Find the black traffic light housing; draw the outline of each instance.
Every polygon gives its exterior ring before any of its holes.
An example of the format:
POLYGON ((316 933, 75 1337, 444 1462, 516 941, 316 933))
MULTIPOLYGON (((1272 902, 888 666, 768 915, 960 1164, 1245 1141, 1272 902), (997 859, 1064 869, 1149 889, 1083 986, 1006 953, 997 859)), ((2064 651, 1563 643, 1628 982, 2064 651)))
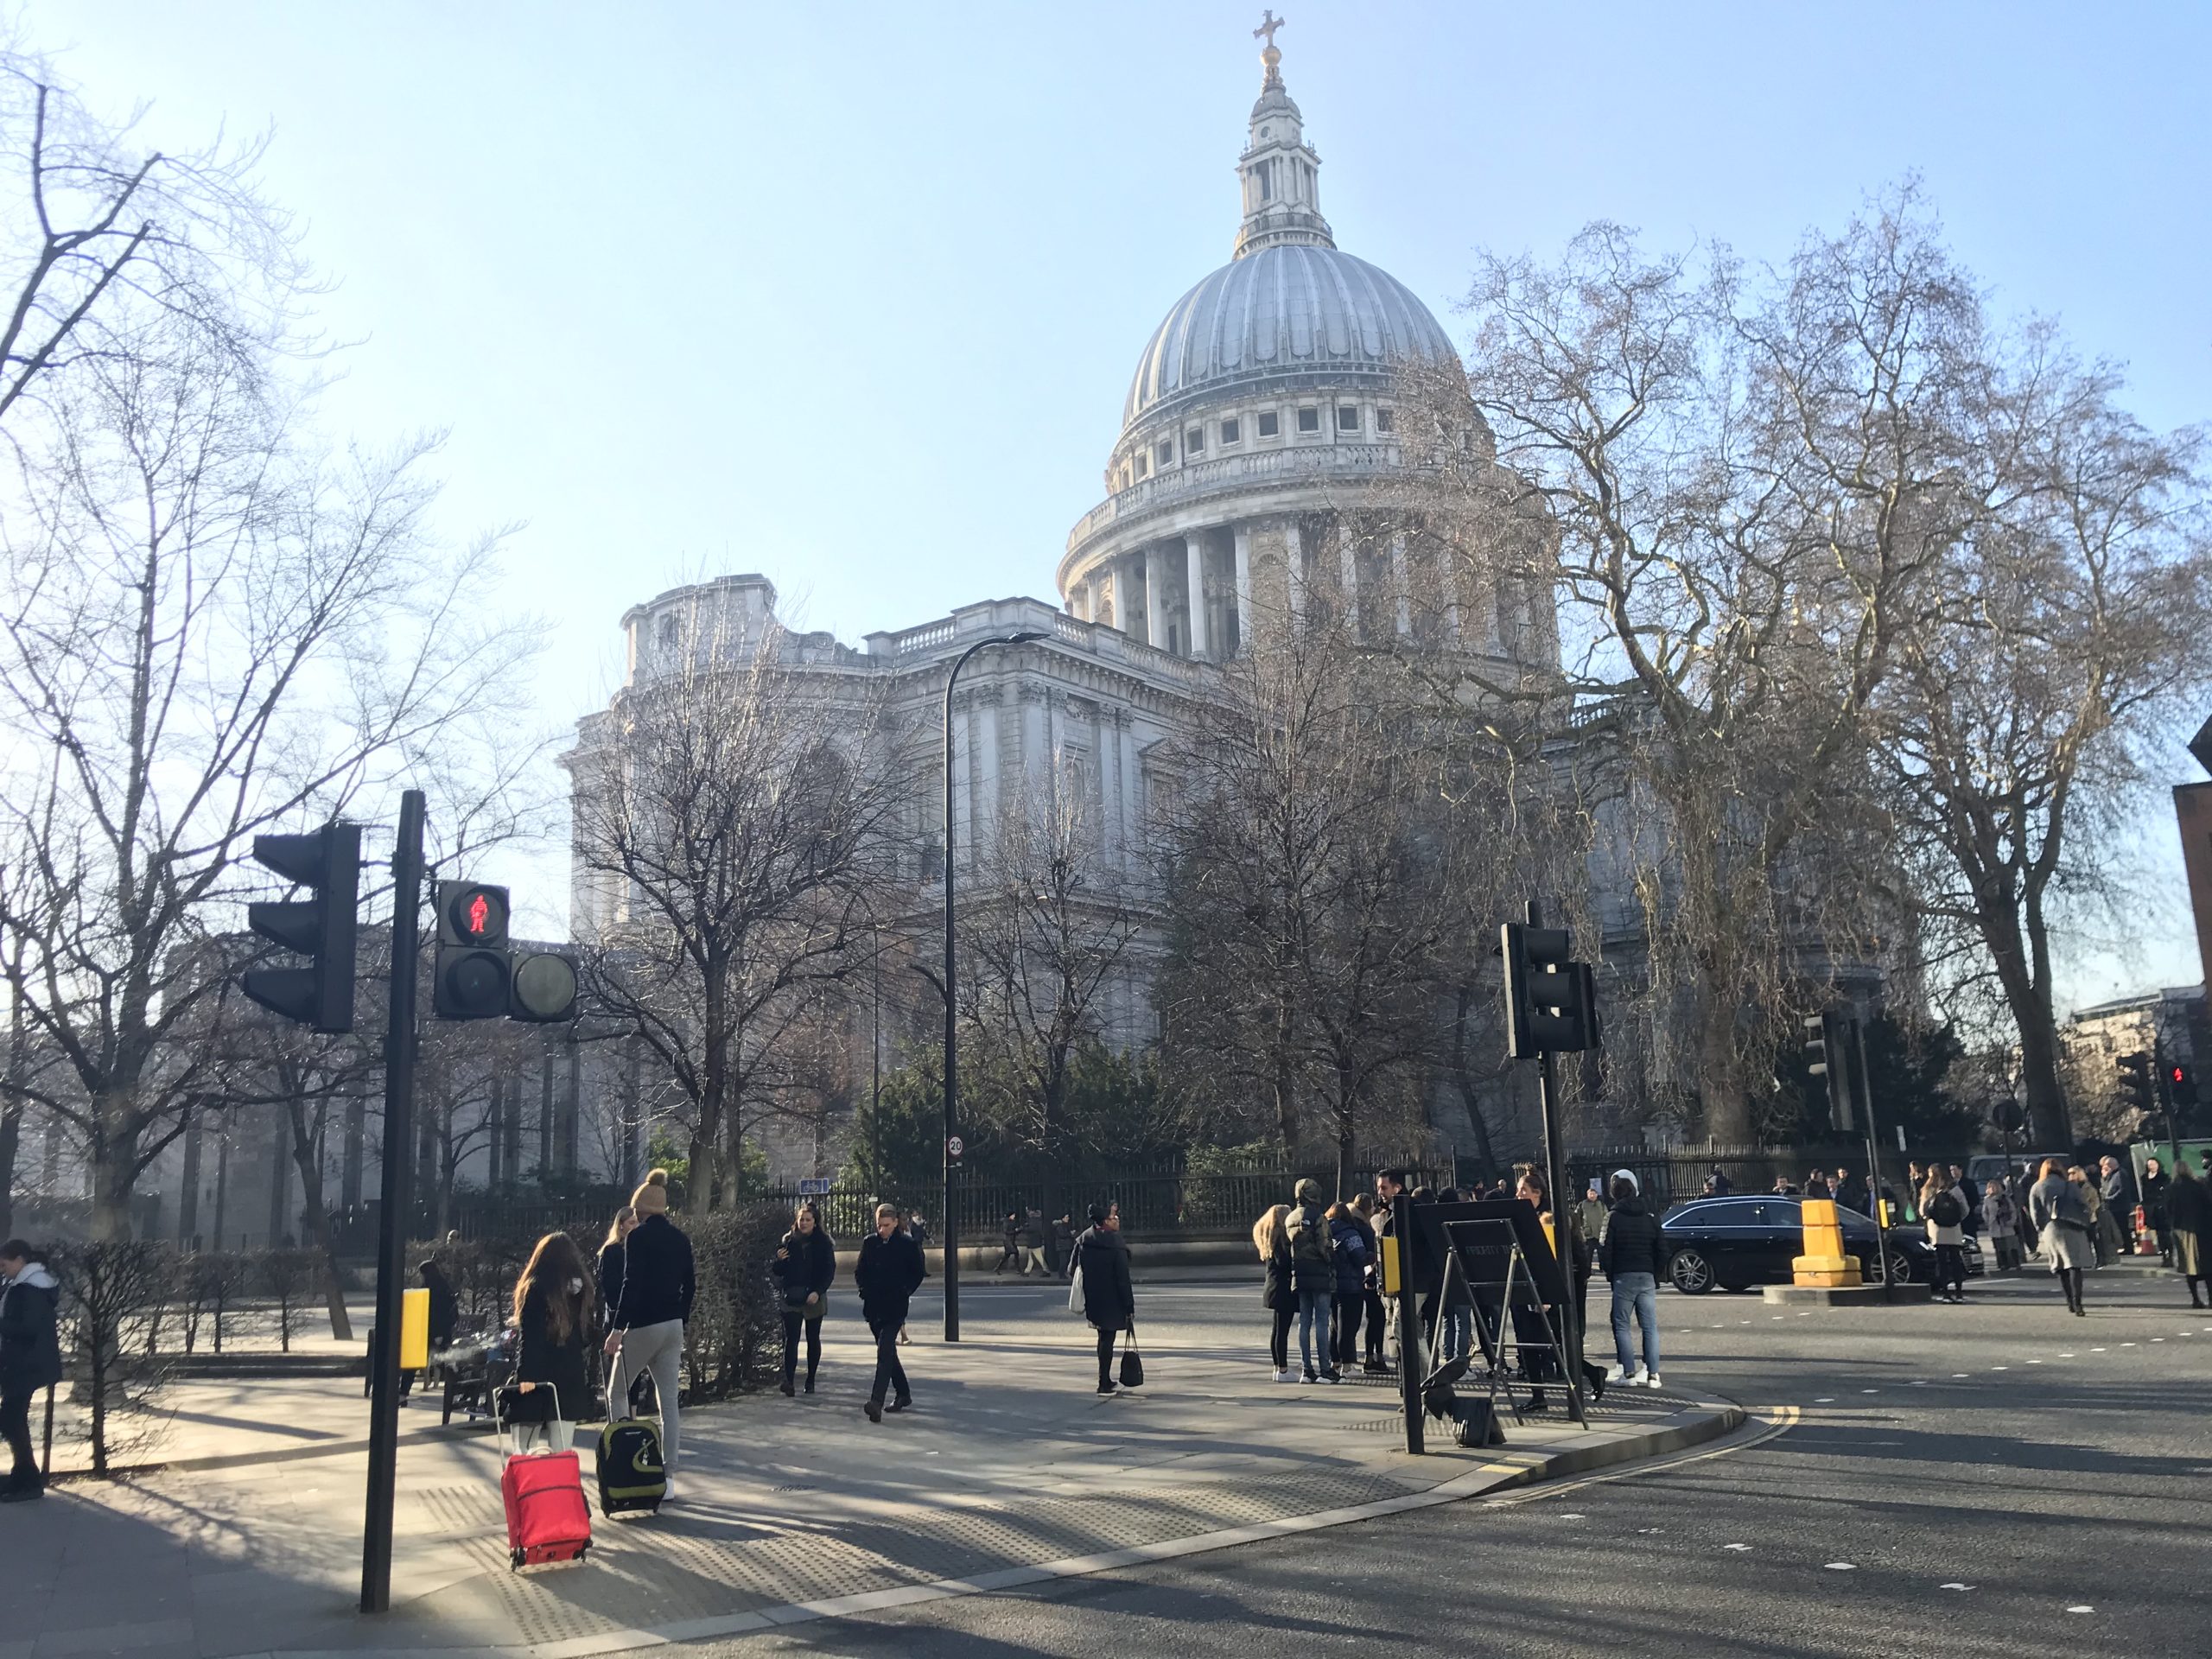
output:
POLYGON ((2149 1055, 2140 1051, 2120 1056, 2116 1063, 2120 1075, 2122 1098, 2128 1106, 2147 1116, 2155 1112, 2157 1103, 2149 1055))
POLYGON ((434 972, 433 1003, 435 1017, 450 1020, 505 1018, 510 1011, 512 969, 508 954, 509 897, 505 887, 466 881, 441 881, 437 887, 437 939, 434 972))
POLYGON ((1501 938, 1509 1057, 1515 1059, 1530 1058, 1542 1052, 1583 1052, 1599 1047, 1599 1031, 1593 970, 1587 965, 1569 960, 1571 940, 1567 931, 1510 922, 1501 925, 1501 938))
POLYGON ((575 964, 569 957, 557 952, 522 952, 512 958, 509 1018, 526 1023, 561 1023, 575 1018, 578 983, 575 964))
POLYGON ((313 892, 312 899, 251 903, 247 911, 251 931, 310 961, 307 967, 250 968, 242 975, 241 988, 250 999, 282 1016, 325 1033, 347 1033, 353 1030, 360 830, 354 824, 334 821, 311 834, 257 836, 254 840, 253 859, 277 874, 313 892))
POLYGON ((1806 1033, 1804 1044, 1810 1074, 1825 1079, 1831 1128, 1840 1132, 1851 1132, 1854 1128, 1851 1066, 1856 1036, 1852 1016, 1832 1011, 1803 1017, 1802 1023, 1806 1033))
POLYGON ((2193 1065, 2175 1061, 2167 1066, 2170 1102, 2175 1109, 2185 1113, 2193 1110, 2199 1102, 2193 1065))

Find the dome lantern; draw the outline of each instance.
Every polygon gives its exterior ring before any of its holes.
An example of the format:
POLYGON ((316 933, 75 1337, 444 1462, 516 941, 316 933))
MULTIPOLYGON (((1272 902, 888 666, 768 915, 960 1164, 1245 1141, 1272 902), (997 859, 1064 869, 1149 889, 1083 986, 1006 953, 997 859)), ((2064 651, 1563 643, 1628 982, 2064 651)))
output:
POLYGON ((1232 254, 1236 259, 1269 247, 1293 245, 1334 248, 1331 230, 1318 207, 1319 154, 1303 140, 1301 112, 1289 96, 1280 73, 1281 53, 1272 37, 1284 23, 1268 10, 1254 36, 1264 39, 1262 91, 1251 112, 1248 145, 1237 162, 1243 192, 1243 215, 1232 254))

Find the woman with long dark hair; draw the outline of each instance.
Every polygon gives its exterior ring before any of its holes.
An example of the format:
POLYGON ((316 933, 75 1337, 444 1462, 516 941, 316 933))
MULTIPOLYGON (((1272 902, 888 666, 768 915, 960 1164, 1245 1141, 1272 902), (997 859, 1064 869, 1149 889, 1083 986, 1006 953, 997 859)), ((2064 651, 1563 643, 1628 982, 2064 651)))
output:
POLYGON ((781 1292, 784 1347, 781 1391, 787 1398, 795 1395, 797 1360, 803 1332, 806 1351, 805 1394, 813 1395, 822 1349, 822 1323, 826 1309, 826 1294, 836 1276, 835 1245, 811 1202, 798 1207, 791 1228, 780 1241, 771 1269, 781 1292))
POLYGON ((591 1310, 589 1270, 581 1249, 567 1234, 556 1232, 541 1237, 516 1285, 512 1321, 518 1333, 514 1376, 521 1403, 514 1421, 518 1450, 529 1450, 541 1433, 552 1452, 570 1448, 575 1421, 585 1412, 589 1389, 585 1362, 591 1310), (543 1389, 550 1396, 542 1403, 531 1398, 543 1389))

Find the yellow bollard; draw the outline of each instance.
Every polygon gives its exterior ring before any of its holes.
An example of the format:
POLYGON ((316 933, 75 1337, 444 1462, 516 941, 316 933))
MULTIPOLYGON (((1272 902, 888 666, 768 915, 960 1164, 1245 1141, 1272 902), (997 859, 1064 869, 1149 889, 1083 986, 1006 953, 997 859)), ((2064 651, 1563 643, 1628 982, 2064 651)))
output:
POLYGON ((400 1348, 400 1369, 418 1371, 427 1370, 429 1348, 429 1290, 426 1287, 404 1289, 400 1348))
POLYGON ((1830 1287, 1855 1287, 1862 1282, 1857 1258, 1845 1254, 1840 1224, 1833 1200, 1807 1198, 1802 1204, 1804 1253, 1793 1259, 1793 1279, 1796 1285, 1830 1287))
POLYGON ((1399 1243, 1395 1236, 1385 1235, 1377 1239, 1381 1249, 1382 1279, 1382 1294, 1396 1295, 1401 1293, 1399 1243))

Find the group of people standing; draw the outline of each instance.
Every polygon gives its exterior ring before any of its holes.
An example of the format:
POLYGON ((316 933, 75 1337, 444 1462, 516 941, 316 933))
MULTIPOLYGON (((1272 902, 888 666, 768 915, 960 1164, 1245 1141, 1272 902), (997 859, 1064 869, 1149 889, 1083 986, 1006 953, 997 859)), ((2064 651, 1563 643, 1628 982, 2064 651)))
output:
MULTIPOLYGON (((1393 1168, 1377 1173, 1374 1192, 1328 1204, 1318 1181, 1298 1181, 1290 1204, 1273 1205, 1255 1222, 1251 1238, 1262 1268, 1262 1300, 1271 1316, 1268 1361, 1274 1381, 1335 1384, 1357 1363, 1365 1373, 1386 1372, 1385 1336, 1390 1319, 1382 1262, 1382 1240, 1395 1238, 1400 1214, 1408 1204, 1511 1198, 1529 1204, 1555 1240, 1562 1236, 1541 1169, 1525 1163, 1516 1166, 1512 1183, 1471 1193, 1408 1186, 1406 1171, 1393 1168), (1289 1338, 1296 1326, 1299 1364, 1292 1365, 1289 1338)), ((1643 1202, 1633 1174, 1623 1170, 1613 1177, 1608 1205, 1595 1183, 1585 1200, 1565 1210, 1561 1257, 1586 1332, 1587 1287, 1594 1271, 1603 1269, 1613 1290, 1612 1325, 1618 1363, 1609 1370, 1585 1363, 1584 1378, 1599 1395, 1611 1381, 1660 1387, 1656 1291, 1661 1255, 1658 1219, 1643 1202)), ((1477 1308, 1466 1287, 1437 1271, 1413 1287, 1413 1313, 1424 1331, 1435 1332, 1440 1361, 1460 1359, 1471 1350, 1477 1308)), ((1532 1386, 1531 1406, 1543 1408, 1546 1386, 1566 1381, 1546 1308, 1516 1305, 1510 1311, 1522 1373, 1532 1386)))

